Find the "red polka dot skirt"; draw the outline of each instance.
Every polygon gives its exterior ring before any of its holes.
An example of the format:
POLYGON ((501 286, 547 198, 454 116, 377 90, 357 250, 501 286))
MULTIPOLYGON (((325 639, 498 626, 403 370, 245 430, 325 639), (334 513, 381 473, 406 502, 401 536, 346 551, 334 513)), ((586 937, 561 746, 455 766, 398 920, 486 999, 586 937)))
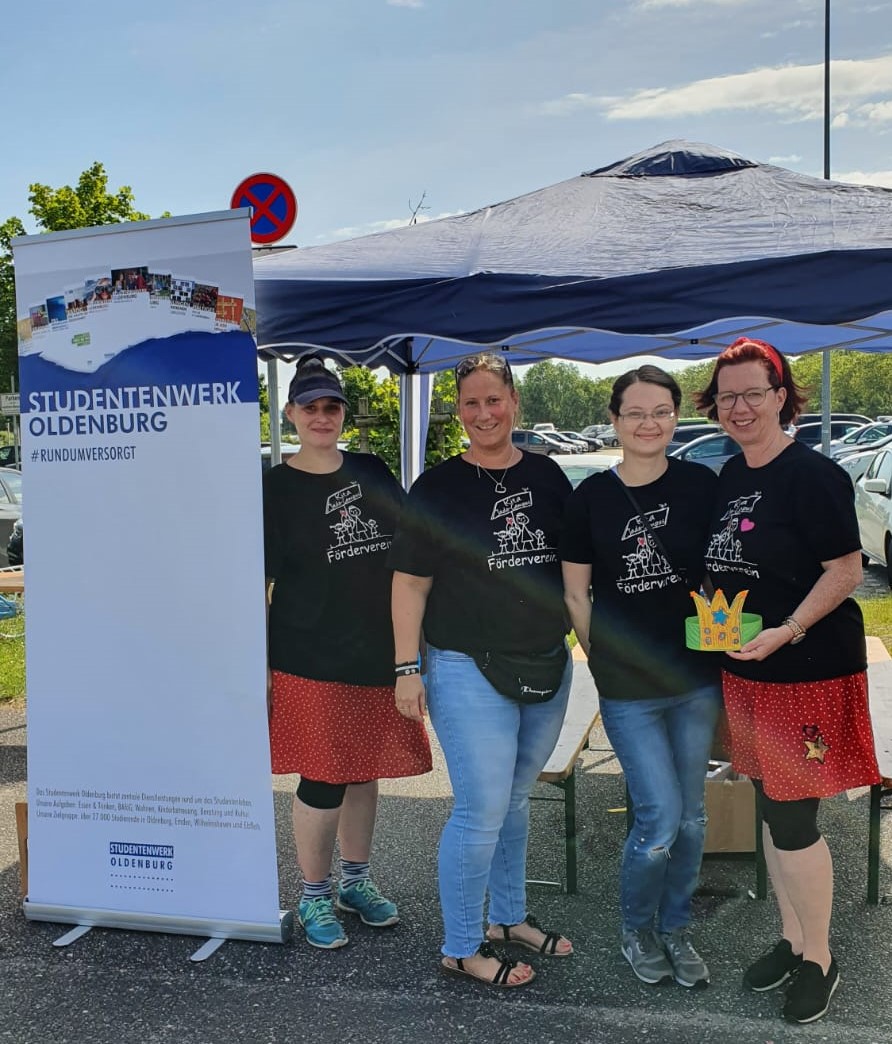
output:
POLYGON ((762 780, 767 797, 781 801, 831 796, 854 787, 880 782, 874 748, 865 672, 821 681, 798 683, 775 683, 747 680, 725 671, 722 675, 724 698, 730 728, 733 769, 749 777, 762 780))
POLYGON ((272 671, 272 713, 269 721, 273 774, 298 773, 312 780, 330 783, 364 782, 384 778, 397 778, 424 774, 432 769, 430 745, 424 723, 405 718, 396 709, 393 686, 366 686, 301 678, 284 672, 272 671))

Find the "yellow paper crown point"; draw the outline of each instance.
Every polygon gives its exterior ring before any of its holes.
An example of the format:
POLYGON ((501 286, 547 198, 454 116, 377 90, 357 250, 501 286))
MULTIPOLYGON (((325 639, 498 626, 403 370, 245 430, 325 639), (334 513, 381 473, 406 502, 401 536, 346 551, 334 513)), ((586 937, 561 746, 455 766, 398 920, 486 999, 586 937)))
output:
POLYGON ((739 591, 729 606, 722 589, 717 589, 710 601, 697 592, 689 592, 696 605, 699 628, 699 648, 713 650, 735 650, 740 648, 742 632, 742 609, 748 590, 739 591))

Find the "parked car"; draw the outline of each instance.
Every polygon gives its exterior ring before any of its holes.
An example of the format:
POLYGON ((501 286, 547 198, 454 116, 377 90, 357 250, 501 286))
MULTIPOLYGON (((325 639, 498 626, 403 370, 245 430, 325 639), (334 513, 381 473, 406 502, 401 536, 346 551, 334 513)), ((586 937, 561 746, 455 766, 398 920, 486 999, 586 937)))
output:
POLYGON ((892 588, 892 447, 876 452, 866 471, 855 483, 855 504, 863 553, 868 560, 880 563, 886 567, 889 583, 892 588))
POLYGON ((14 523, 6 548, 7 563, 11 566, 18 566, 23 565, 23 528, 22 515, 14 523))
POLYGON ((667 453, 671 455, 679 448, 705 435, 723 433, 720 425, 713 423, 700 423, 677 426, 667 447, 667 453))
POLYGON ((556 462, 566 474, 574 489, 588 476, 598 471, 605 470, 621 462, 622 457, 617 455, 602 453, 590 453, 570 457, 566 456, 557 458, 556 462))
MULTIPOLYGON (((20 471, 12 468, 0 468, 0 548, 6 548, 16 520, 22 517, 22 475, 20 471)), ((2 560, 6 555, 0 552, 0 565, 5 564, 2 560)))
POLYGON ((588 446, 585 440, 573 438, 562 432, 555 431, 540 432, 538 433, 548 435, 550 438, 555 439, 569 447, 569 451, 575 453, 582 453, 588 451, 588 446))
POLYGON ((670 455, 677 458, 702 464, 718 473, 726 461, 742 451, 740 447, 735 440, 723 432, 718 432, 701 436, 671 452, 670 455))
POLYGON ((581 433, 570 431, 562 431, 559 434, 572 438, 585 444, 586 448, 583 452, 593 452, 603 448, 603 443, 600 439, 593 435, 585 435, 581 433))
MULTIPOLYGON (((853 413, 846 413, 830 412, 830 421, 851 421, 860 425, 871 423, 873 419, 864 415, 853 413)), ((818 422, 822 422, 822 414, 818 413, 806 413, 799 416, 796 421, 796 425, 818 422)))
POLYGON ((604 427, 598 436, 605 447, 619 447, 619 438, 615 430, 614 426, 611 424, 604 427))
POLYGON ((572 453, 570 446, 550 437, 550 433, 538 432, 525 429, 515 429, 512 433, 512 444, 530 452, 548 455, 568 454, 572 453))
MULTIPOLYGON (((822 439, 822 422, 810 422, 809 423, 797 425, 793 434, 794 439, 812 447, 818 446, 822 439)), ((830 436, 831 440, 842 438, 861 425, 858 421, 834 420, 830 422, 830 436)))
POLYGON ((0 447, 0 467, 5 467, 20 468, 21 462, 20 447, 15 445, 4 445, 0 447))
POLYGON ((892 433, 892 423, 886 422, 873 422, 856 428, 840 438, 831 440, 827 454, 832 459, 838 459, 845 455, 863 448, 869 448, 870 444, 880 440, 892 433))
POLYGON ((838 459, 836 463, 847 472, 853 484, 864 474, 878 451, 876 447, 871 448, 852 453, 838 459))

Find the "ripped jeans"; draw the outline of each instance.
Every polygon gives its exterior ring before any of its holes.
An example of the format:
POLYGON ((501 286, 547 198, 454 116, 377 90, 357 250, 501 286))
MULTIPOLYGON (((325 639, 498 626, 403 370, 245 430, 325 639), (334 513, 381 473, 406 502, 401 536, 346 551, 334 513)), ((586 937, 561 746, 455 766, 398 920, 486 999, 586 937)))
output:
POLYGON ((605 731, 623 769, 635 816, 624 846, 621 870, 622 929, 654 928, 664 933, 689 926, 691 902, 698 881, 705 835, 704 780, 714 731, 721 704, 720 686, 708 686, 679 696, 639 700, 601 699, 600 706, 605 731))

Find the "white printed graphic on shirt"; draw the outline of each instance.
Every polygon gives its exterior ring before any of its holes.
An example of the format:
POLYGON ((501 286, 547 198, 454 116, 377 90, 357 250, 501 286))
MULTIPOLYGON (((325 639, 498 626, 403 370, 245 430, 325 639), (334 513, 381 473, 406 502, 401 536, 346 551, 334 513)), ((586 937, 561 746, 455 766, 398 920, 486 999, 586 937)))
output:
POLYGON ((556 549, 547 545, 544 531, 540 528, 533 528, 536 524, 530 520, 533 515, 533 495, 529 489, 525 488, 519 492, 510 494, 496 501, 491 516, 491 520, 504 519, 502 527, 493 531, 499 548, 488 556, 489 570, 514 568, 557 561, 556 549))
POLYGON ((330 515, 337 512, 338 520, 329 526, 335 536, 335 543, 329 546, 326 553, 328 562, 339 561, 389 549, 392 542, 392 534, 383 534, 378 532, 378 522, 374 519, 364 519, 358 501, 362 500, 363 495, 359 482, 352 482, 347 486, 330 495, 326 501, 325 514, 330 515))
MULTIPOLYGON (((641 516, 637 514, 628 519, 621 537, 621 541, 634 541, 631 552, 622 555, 625 565, 624 574, 617 579, 616 586, 623 593, 632 594, 666 587, 673 583, 681 582, 681 578, 673 572, 671 565, 660 551, 643 522, 641 516)), ((657 508, 644 513, 651 530, 663 528, 668 524, 669 510, 668 504, 662 504, 657 508)))
POLYGON ((751 531, 756 528, 751 516, 762 495, 760 491, 729 502, 728 506, 720 521, 725 523, 724 527, 712 536, 706 554, 706 562, 708 570, 714 573, 728 572, 740 573, 756 578, 760 575, 756 564, 743 559, 743 553, 741 535, 751 531))

